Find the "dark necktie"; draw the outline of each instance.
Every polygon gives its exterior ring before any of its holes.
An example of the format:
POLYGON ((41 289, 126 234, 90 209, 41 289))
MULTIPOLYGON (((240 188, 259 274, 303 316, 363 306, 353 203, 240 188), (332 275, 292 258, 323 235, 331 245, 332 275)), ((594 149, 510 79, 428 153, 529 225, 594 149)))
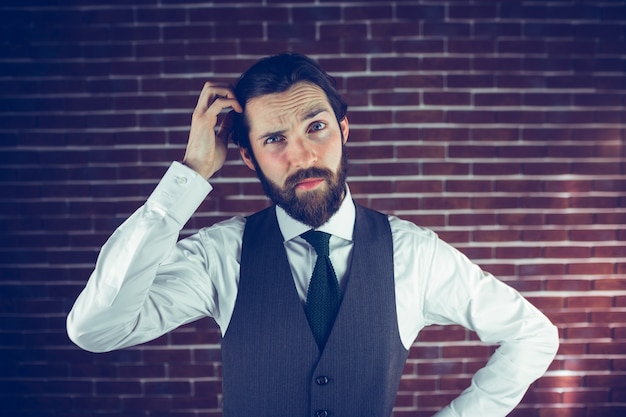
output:
POLYGON ((311 328, 320 350, 323 350, 338 311, 340 303, 340 293, 337 278, 329 257, 329 246, 330 234, 311 230, 301 235, 317 252, 317 258, 309 285, 307 295, 307 300, 305 310, 311 328))

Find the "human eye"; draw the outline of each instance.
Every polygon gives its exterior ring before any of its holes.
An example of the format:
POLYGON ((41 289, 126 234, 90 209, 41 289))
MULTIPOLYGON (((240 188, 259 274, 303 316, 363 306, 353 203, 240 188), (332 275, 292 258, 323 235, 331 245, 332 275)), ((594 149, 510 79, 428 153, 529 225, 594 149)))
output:
POLYGON ((281 136, 277 135, 272 135, 265 138, 264 143, 266 145, 268 145, 280 142, 284 139, 281 136))
POLYGON ((326 126, 326 123, 321 121, 316 121, 310 125, 309 131, 314 132, 323 130, 326 126))

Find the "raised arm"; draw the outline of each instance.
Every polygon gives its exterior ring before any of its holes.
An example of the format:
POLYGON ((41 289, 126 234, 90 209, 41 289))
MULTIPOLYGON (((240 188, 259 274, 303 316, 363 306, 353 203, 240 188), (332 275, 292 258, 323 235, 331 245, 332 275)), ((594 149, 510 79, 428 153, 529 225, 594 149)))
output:
POLYGON ((68 335, 77 345, 89 351, 102 352, 142 343, 153 339, 182 324, 215 312, 215 293, 210 281, 207 254, 198 236, 193 236, 177 244, 179 232, 212 189, 207 180, 225 163, 226 147, 231 128, 232 114, 224 115, 218 125, 218 115, 229 108, 236 112, 241 110, 230 89, 206 83, 201 93, 193 115, 188 144, 183 164, 174 162, 145 204, 140 208, 117 229, 101 249, 95 268, 84 289, 77 299, 67 319, 68 335))

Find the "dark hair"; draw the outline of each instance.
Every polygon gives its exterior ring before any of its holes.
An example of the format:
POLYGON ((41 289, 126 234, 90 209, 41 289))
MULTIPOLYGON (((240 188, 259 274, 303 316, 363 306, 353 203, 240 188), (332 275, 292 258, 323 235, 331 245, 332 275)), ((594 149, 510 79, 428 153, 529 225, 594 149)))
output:
POLYGON ((347 105, 338 92, 334 78, 327 74, 315 61, 305 56, 290 52, 264 58, 260 60, 242 74, 235 88, 235 96, 244 109, 244 114, 235 113, 234 125, 232 139, 238 145, 250 150, 249 133, 249 127, 245 115, 245 106, 248 101, 259 96, 287 91, 293 85, 300 82, 309 82, 321 88, 326 95, 338 121, 344 120, 347 109, 347 105))

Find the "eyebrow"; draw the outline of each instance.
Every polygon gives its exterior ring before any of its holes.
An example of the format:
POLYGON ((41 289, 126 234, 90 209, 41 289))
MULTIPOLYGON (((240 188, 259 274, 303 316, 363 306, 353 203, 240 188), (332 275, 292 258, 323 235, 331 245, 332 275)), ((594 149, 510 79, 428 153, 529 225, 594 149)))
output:
MULTIPOLYGON (((314 106, 316 107, 311 106, 310 110, 307 110, 304 115, 300 120, 302 122, 311 119, 324 112, 329 112, 328 108, 321 105, 314 106)), ((283 134, 286 130, 279 130, 277 131, 267 132, 258 136, 257 140, 261 140, 269 137, 283 134)))
POLYGON ((301 121, 303 122, 309 119, 311 119, 315 117, 321 113, 328 111, 328 109, 324 107, 320 106, 319 107, 315 107, 310 110, 302 117, 301 121))

